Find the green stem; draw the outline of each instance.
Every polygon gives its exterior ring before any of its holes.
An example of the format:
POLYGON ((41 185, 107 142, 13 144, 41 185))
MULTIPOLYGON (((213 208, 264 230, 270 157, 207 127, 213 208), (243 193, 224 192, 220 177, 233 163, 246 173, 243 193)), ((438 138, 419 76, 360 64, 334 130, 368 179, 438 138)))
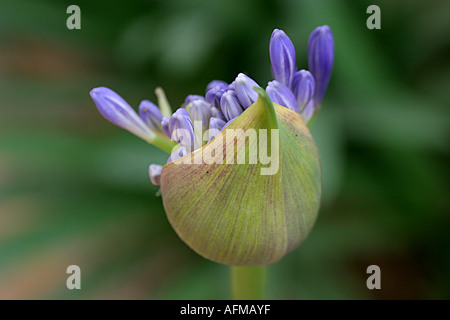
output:
POLYGON ((177 144, 176 142, 172 141, 164 136, 157 134, 153 140, 149 141, 148 142, 156 146, 164 151, 168 152, 170 154, 172 153, 173 149, 177 144))
POLYGON ((266 270, 265 266, 231 266, 230 272, 231 278, 231 295, 233 300, 260 300, 264 299, 265 293, 265 278, 266 270))

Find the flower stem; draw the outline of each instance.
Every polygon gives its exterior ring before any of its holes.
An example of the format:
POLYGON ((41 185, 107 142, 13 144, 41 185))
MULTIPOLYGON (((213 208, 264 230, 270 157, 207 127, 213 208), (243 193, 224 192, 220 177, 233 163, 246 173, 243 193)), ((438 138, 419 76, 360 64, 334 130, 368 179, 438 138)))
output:
POLYGON ((265 293, 265 278, 266 270, 265 266, 231 266, 230 272, 231 280, 231 295, 233 300, 259 300, 264 299, 265 293))
POLYGON ((156 146, 170 154, 172 153, 173 149, 177 144, 177 143, 172 141, 164 136, 157 134, 156 133, 155 138, 148 142, 156 146))

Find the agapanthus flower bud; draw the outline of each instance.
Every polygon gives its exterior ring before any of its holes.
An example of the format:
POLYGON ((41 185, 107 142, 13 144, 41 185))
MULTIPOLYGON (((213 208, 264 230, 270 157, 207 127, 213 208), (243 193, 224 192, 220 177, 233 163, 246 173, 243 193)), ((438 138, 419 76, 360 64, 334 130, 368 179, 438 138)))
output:
POLYGON ((225 125, 227 123, 221 119, 213 117, 210 118, 209 127, 209 141, 210 141, 216 137, 220 132, 225 125))
POLYGON ((191 103, 190 110, 191 119, 193 123, 195 133, 197 142, 201 145, 203 144, 203 136, 204 132, 208 129, 209 121, 212 115, 209 104, 205 101, 200 100, 196 100, 191 103))
POLYGON ((235 90, 240 103, 245 110, 257 100, 258 96, 257 92, 252 88, 260 86, 256 82, 246 75, 242 73, 239 73, 235 80, 235 90))
POLYGON ((227 120, 225 116, 221 110, 222 109, 219 109, 215 107, 212 107, 210 108, 212 116, 220 119, 224 121, 228 121, 227 120))
POLYGON ((223 90, 227 90, 228 89, 228 85, 225 81, 219 80, 213 80, 208 84, 206 88, 206 92, 207 92, 212 89, 212 88, 217 87, 223 90))
POLYGON ((153 185, 158 186, 160 185, 160 181, 162 166, 160 165, 155 164, 151 164, 149 167, 149 175, 150 179, 153 184, 153 185))
POLYGON ((320 104, 327 88, 331 74, 334 58, 334 41, 332 33, 330 29, 327 25, 324 25, 316 28, 311 34, 308 43, 308 56, 309 68, 314 78, 316 87, 314 97, 315 104, 320 104))
POLYGON ((269 49, 272 71, 274 78, 288 87, 291 88, 294 75, 296 68, 296 57, 295 48, 292 42, 283 30, 275 29, 272 34, 270 40, 269 49))
POLYGON ((294 78, 293 87, 293 91, 296 97, 300 112, 302 112, 305 107, 313 98, 315 90, 315 82, 314 78, 310 72, 306 70, 300 70, 295 73, 294 78))
POLYGON ((185 147, 188 152, 191 152, 194 148, 196 143, 196 139, 193 124, 190 117, 189 113, 184 108, 180 108, 170 117, 169 124, 170 138, 182 146, 185 147))
POLYGON ((161 125, 162 115, 160 110, 156 105, 151 102, 147 100, 143 100, 140 104, 139 109, 139 115, 144 122, 146 123, 149 128, 153 130, 157 130, 161 131, 162 129, 161 125))
POLYGON ((187 106, 193 101, 198 100, 206 101, 205 97, 198 95, 189 95, 185 98, 184 105, 187 106))
POLYGON ((223 94, 220 103, 222 111, 224 114, 226 119, 229 120, 238 116, 244 111, 242 107, 239 102, 236 92, 233 90, 229 90, 223 94))
POLYGON ((145 140, 151 140, 155 135, 134 110, 124 99, 111 89, 104 87, 98 87, 91 90, 90 94, 96 105, 99 111, 107 120, 127 130, 145 140))
POLYGON ((224 90, 223 87, 218 85, 213 87, 206 93, 206 101, 216 108, 220 108, 220 100, 222 96, 226 91, 227 89, 225 88, 224 90))
POLYGON ((261 88, 257 88, 260 98, 244 112, 236 118, 211 141, 188 156, 174 160, 174 156, 163 168, 161 174, 161 193, 165 210, 171 224, 181 239, 200 255, 217 262, 234 265, 263 265, 273 263, 297 247, 307 236, 313 225, 317 215, 321 191, 321 179, 320 162, 315 144, 308 130, 299 114, 285 107, 273 104, 267 94, 261 88), (264 132, 271 132, 267 140, 260 140, 258 149, 273 157, 269 170, 263 174, 261 169, 267 169, 267 161, 259 159, 255 164, 224 163, 219 161, 228 157, 229 150, 250 155, 256 142, 247 142, 245 136, 252 130, 259 132, 258 136, 262 137, 264 132), (207 162, 202 160, 205 155, 217 154, 221 156, 218 162, 207 162), (231 149, 224 148, 230 144, 231 149))
POLYGON ((164 133, 169 139, 171 138, 171 134, 169 129, 169 125, 170 117, 163 117, 161 121, 161 123, 162 129, 164 133))
POLYGON ((299 109, 296 98, 290 89, 282 83, 275 80, 270 82, 269 81, 266 91, 269 96, 273 102, 290 109, 298 113, 299 109))

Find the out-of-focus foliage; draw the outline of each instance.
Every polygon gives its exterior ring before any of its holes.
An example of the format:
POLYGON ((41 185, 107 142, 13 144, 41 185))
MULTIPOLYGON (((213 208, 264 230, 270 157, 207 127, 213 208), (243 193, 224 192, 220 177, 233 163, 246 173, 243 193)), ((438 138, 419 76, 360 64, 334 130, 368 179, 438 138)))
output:
POLYGON ((381 298, 450 298, 450 242, 448 165, 449 155, 449 95, 450 3, 446 1, 297 1, 241 0, 219 1, 73 1, 81 7, 82 30, 66 29, 67 2, 48 0, 1 0, 0 5, 0 298, 98 298, 221 299, 229 296, 227 267, 207 261, 193 253, 178 238, 167 221, 157 191, 149 182, 146 169, 150 163, 165 163, 165 154, 106 122, 98 113, 88 94, 93 87, 104 85, 116 90, 135 107, 144 98, 155 100, 153 89, 159 85, 164 87, 173 105, 179 105, 188 93, 203 94, 207 82, 215 78, 231 81, 239 72, 246 72, 263 86, 271 78, 268 51, 269 36, 274 28, 284 29, 296 45, 298 67, 307 68, 306 54, 308 34, 318 25, 328 24, 333 31, 336 45, 336 62, 329 89, 312 129, 322 158, 324 194, 319 219, 309 238, 300 248, 269 268, 268 298, 366 299, 381 298), (380 265, 382 273, 382 290, 370 291, 366 288, 366 267, 372 264, 380 265), (69 291, 66 287, 66 267, 73 264, 80 265, 82 272, 82 290, 69 291), (372 3, 381 7, 381 30, 368 30, 366 9, 372 3))

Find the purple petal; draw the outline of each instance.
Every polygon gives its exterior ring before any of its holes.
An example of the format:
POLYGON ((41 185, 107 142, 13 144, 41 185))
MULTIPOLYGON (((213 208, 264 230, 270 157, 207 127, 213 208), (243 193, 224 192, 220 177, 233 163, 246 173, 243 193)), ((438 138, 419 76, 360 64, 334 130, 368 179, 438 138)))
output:
POLYGON ((96 105, 99 111, 106 119, 115 124, 146 140, 151 139, 153 135, 152 131, 147 126, 144 122, 124 99, 111 89, 104 87, 98 87, 91 90, 90 94, 96 105))
POLYGON ((192 151, 196 143, 193 125, 188 112, 184 108, 180 108, 170 117, 169 124, 170 138, 184 147, 190 152, 192 151))
POLYGON ((226 91, 226 89, 224 89, 220 86, 213 86, 206 94, 206 101, 216 108, 220 108, 220 100, 222 96, 226 91))
POLYGON ((163 117, 161 121, 161 124, 163 132, 164 132, 169 139, 171 138, 170 130, 169 129, 169 125, 170 117, 163 117))
POLYGON ((206 100, 203 96, 197 95, 189 95, 185 98, 184 105, 186 106, 193 101, 198 100, 206 101, 206 100))
POLYGON ((216 137, 220 132, 225 125, 227 123, 221 119, 220 119, 213 117, 211 119, 210 117, 209 128, 209 141, 210 141, 216 137))
POLYGON ((300 70, 294 74, 293 91, 296 97, 300 112, 302 112, 307 104, 312 100, 315 90, 315 82, 314 78, 310 72, 306 70, 300 70))
POLYGON ((160 185, 161 172, 163 167, 160 165, 155 164, 151 164, 149 167, 149 175, 150 179, 153 184, 153 185, 158 186, 160 185))
POLYGON ((235 81, 235 90, 240 103, 244 109, 246 109, 255 102, 258 98, 258 93, 252 88, 260 86, 253 80, 241 72, 237 77, 235 81))
POLYGON ((217 87, 223 90, 227 90, 228 89, 228 85, 225 81, 219 80, 213 80, 208 84, 206 88, 206 92, 207 92, 212 89, 212 88, 217 87))
POLYGON ((185 156, 189 154, 185 147, 181 147, 172 152, 167 161, 167 163, 169 163, 185 156))
POLYGON ((327 25, 318 27, 311 33, 308 44, 308 56, 309 68, 315 80, 316 87, 314 97, 315 104, 320 104, 326 91, 332 70, 334 57, 334 41, 332 33, 330 29, 327 25))
POLYGON ((288 87, 291 88, 294 75, 296 68, 296 57, 295 48, 292 42, 283 30, 275 29, 272 34, 270 40, 269 49, 272 71, 274 78, 288 87))
POLYGON ((206 101, 196 100, 191 103, 190 112, 191 118, 194 125, 194 128, 202 130, 200 131, 203 136, 203 132, 207 129, 209 124, 209 120, 212 116, 211 111, 209 105, 206 101))
POLYGON ((297 103, 296 98, 289 88, 280 82, 275 80, 270 82, 269 81, 266 91, 270 98, 273 102, 292 110, 298 113, 299 112, 299 108, 297 103))
POLYGON ((162 115, 160 110, 156 105, 151 102, 147 100, 143 100, 140 104, 139 109, 139 114, 141 118, 147 125, 150 129, 157 130, 161 131, 162 129, 161 125, 162 115))
POLYGON ((244 111, 242 106, 240 105, 236 92, 232 90, 228 90, 228 91, 224 93, 221 99, 221 107, 223 114, 224 114, 226 119, 229 120, 234 118, 238 116, 244 111))

